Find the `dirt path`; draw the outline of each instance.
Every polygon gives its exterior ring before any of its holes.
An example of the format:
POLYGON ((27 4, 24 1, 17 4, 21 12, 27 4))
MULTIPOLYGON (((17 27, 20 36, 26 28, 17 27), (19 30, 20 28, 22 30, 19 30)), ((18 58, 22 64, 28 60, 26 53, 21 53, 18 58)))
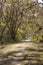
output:
POLYGON ((1 53, 0 58, 0 65, 43 65, 43 44, 34 44, 27 42, 25 42, 21 44, 19 43, 20 44, 15 44, 7 45, 5 48, 1 49, 0 50, 0 55, 1 53))
POLYGON ((2 49, 0 49, 0 53, 2 54, 6 54, 14 51, 18 51, 22 50, 22 51, 27 48, 29 48, 33 49, 31 48, 36 49, 39 47, 35 44, 34 44, 26 42, 25 44, 25 42, 23 43, 16 44, 6 45, 6 47, 2 49))

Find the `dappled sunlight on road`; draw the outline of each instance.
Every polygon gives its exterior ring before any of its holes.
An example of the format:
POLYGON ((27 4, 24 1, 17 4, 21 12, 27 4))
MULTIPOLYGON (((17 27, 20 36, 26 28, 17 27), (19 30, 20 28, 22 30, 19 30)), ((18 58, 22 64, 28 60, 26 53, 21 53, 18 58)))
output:
POLYGON ((42 65, 43 63, 43 44, 37 43, 39 44, 34 43, 24 42, 23 43, 13 44, 9 45, 5 45, 5 48, 1 49, 0 50, 0 64, 3 65, 29 65, 27 64, 34 65, 38 65, 38 64, 42 65))
POLYGON ((22 43, 16 44, 7 45, 4 49, 0 49, 0 52, 2 52, 2 54, 14 51, 17 51, 24 50, 24 49, 29 47, 30 48, 34 48, 32 49, 36 48, 36 50, 38 46, 35 44, 30 43, 26 42, 28 43, 23 42, 25 43, 20 44, 22 43))

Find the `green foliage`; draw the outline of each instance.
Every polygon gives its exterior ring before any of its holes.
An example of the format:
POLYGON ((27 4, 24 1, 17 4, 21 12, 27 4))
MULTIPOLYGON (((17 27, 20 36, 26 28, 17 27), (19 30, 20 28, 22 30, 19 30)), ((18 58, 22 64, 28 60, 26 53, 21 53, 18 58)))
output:
POLYGON ((18 29, 16 37, 17 42, 18 41, 22 41, 23 39, 24 37, 25 39, 25 33, 23 29, 19 28, 18 29))
POLYGON ((43 40, 42 37, 42 33, 40 33, 35 35, 34 34, 32 41, 37 43, 41 41, 39 40, 43 40))

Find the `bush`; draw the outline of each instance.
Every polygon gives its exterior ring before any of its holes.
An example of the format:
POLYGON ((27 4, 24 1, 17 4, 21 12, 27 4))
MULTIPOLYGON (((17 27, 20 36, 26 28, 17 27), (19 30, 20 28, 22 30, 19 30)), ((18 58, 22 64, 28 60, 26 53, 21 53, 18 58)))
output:
POLYGON ((34 35, 32 41, 33 42, 37 43, 41 41, 42 39, 43 41, 42 34, 43 33, 39 33, 39 34, 34 35))

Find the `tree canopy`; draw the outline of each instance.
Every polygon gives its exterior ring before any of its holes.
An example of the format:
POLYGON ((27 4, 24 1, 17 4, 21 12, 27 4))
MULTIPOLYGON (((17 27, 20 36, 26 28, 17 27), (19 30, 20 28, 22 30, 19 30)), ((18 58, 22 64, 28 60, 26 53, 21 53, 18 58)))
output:
POLYGON ((36 43, 37 39, 39 43, 40 40, 43 40, 43 8, 40 7, 38 3, 39 2, 34 2, 31 0, 1 0, 3 1, 0 0, 0 42, 6 42, 4 41, 9 42, 13 41, 11 40, 16 41, 20 41, 29 37, 29 36, 33 37, 33 41, 35 41, 36 43), (39 38, 39 36, 40 36, 40 37, 39 38))

